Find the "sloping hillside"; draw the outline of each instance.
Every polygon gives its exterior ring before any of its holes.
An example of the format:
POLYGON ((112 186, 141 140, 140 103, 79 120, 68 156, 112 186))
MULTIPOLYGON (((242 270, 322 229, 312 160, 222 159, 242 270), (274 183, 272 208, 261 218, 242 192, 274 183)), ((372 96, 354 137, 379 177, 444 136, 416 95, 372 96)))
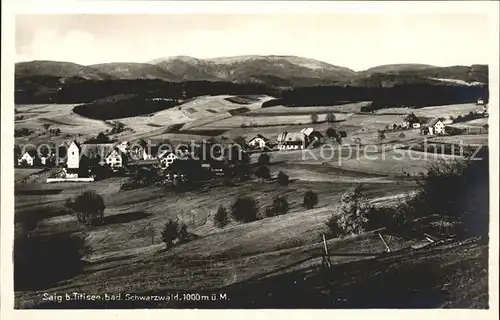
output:
POLYGON ((80 78, 92 80, 99 80, 110 79, 114 78, 110 74, 89 66, 85 66, 69 62, 49 61, 32 61, 30 62, 20 62, 15 64, 15 72, 16 78, 20 78, 42 76, 65 78, 79 77, 80 78))
POLYGON ((170 73, 166 71, 161 69, 157 66, 151 64, 143 63, 107 63, 103 64, 99 64, 93 65, 91 67, 119 79, 159 79, 169 81, 173 81, 177 80, 177 77, 170 73))
POLYGON ((370 75, 370 74, 379 73, 397 73, 405 71, 414 71, 423 70, 431 68, 436 68, 435 66, 424 64, 389 64, 387 65, 382 65, 370 68, 366 70, 359 72, 359 74, 370 75))

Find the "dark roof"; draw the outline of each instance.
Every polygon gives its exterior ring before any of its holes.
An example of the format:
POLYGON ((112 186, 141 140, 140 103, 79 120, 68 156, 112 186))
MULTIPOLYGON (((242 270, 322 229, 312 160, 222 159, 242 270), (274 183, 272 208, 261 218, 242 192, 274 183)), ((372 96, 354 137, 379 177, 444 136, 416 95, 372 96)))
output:
POLYGON ((427 123, 428 128, 429 127, 434 127, 439 120, 440 122, 440 119, 439 118, 435 118, 431 120, 427 123))
POLYGON ((107 157, 115 148, 113 144, 82 144, 80 149, 82 154, 82 156, 84 156, 88 158, 102 158, 100 159, 107 157))
POLYGON ((260 134, 257 134, 257 135, 250 139, 249 141, 251 141, 257 138, 260 138, 265 141, 269 141, 269 139, 260 134))
POLYGON ((26 150, 25 153, 27 153, 33 158, 39 157, 38 156, 38 154, 36 149, 28 149, 30 150, 26 150))

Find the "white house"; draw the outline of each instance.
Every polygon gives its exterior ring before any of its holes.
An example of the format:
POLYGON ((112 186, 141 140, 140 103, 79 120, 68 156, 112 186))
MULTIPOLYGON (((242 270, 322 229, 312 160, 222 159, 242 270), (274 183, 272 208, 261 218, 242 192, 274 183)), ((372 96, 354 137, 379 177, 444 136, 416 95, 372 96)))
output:
POLYGON ((476 103, 478 105, 484 105, 485 103, 483 99, 481 98, 479 98, 476 103))
POLYGON ((252 148, 265 149, 268 145, 269 141, 270 140, 265 137, 259 134, 249 140, 248 145, 252 148))
POLYGON ((437 118, 433 119, 426 125, 426 126, 428 130, 428 134, 431 135, 440 135, 445 134, 445 126, 443 122, 439 119, 437 118))
POLYGON ((277 140, 278 144, 278 149, 281 150, 295 150, 304 149, 306 145, 306 137, 303 133, 297 132, 293 132, 291 133, 287 132, 283 132, 278 136, 277 140))
POLYGON ((160 163, 162 168, 168 168, 176 159, 180 159, 179 158, 174 152, 169 152, 162 154, 162 155, 159 159, 160 163))
POLYGON ((36 150, 27 150, 29 151, 24 152, 20 158, 18 160, 18 165, 22 165, 24 163, 29 166, 33 166, 34 165, 37 158, 37 154, 36 150))
POLYGON ((295 150, 302 149, 310 147, 314 147, 320 140, 323 137, 322 134, 312 128, 305 128, 298 132, 294 132, 290 133, 288 132, 284 132, 279 135, 277 139, 278 145, 278 150, 295 150))
POLYGON ((122 154, 123 154, 121 150, 118 148, 114 148, 105 158, 105 163, 111 167, 112 168, 119 168, 123 167, 123 164, 124 160, 122 154))

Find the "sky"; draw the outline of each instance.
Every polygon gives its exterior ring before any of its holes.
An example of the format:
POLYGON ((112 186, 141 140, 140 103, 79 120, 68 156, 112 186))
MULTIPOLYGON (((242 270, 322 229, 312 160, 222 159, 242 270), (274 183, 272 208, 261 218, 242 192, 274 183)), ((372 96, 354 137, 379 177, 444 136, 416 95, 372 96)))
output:
POLYGON ((379 65, 401 63, 421 63, 439 66, 487 64, 492 53, 481 49, 490 29, 487 18, 478 13, 422 14, 332 14, 200 14, 150 15, 100 14, 20 15, 16 16, 16 61, 47 60, 68 61, 86 65, 111 62, 145 62, 157 58, 180 55, 202 58, 211 58, 244 55, 292 55, 312 58, 359 71, 379 65))

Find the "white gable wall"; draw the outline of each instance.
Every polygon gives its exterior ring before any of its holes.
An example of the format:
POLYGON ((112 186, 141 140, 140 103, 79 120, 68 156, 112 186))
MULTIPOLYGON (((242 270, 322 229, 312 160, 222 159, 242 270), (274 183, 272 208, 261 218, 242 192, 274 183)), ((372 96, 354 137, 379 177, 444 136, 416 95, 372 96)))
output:
POLYGON ((79 167, 79 159, 80 161, 79 149, 77 145, 73 142, 72 142, 68 149, 67 154, 67 167, 71 169, 78 169, 79 167))

